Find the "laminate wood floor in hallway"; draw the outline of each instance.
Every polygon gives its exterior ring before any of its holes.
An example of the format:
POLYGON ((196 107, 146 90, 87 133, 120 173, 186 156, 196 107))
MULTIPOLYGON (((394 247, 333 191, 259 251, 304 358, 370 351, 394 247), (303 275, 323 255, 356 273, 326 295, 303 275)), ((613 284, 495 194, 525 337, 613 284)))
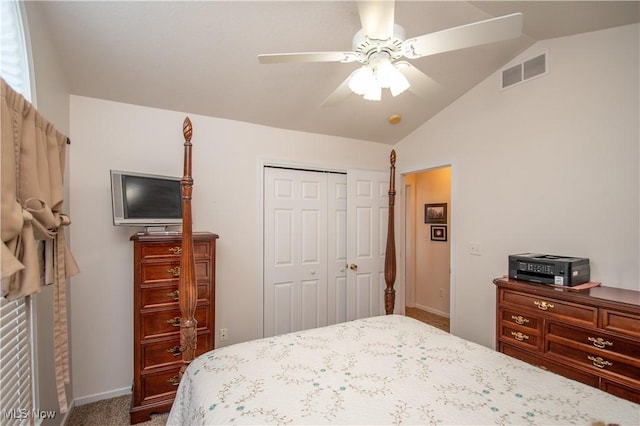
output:
POLYGON ((450 322, 449 318, 444 317, 416 308, 405 307, 405 315, 426 323, 447 332, 450 332, 450 322))

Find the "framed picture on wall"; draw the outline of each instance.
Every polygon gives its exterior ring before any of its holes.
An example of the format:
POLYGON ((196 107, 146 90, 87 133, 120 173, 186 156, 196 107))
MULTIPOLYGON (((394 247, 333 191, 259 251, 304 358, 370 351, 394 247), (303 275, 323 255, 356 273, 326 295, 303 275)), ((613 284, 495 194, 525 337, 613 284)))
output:
POLYGON ((434 241, 447 241, 447 226, 433 225, 431 227, 431 240, 434 241))
POLYGON ((425 204, 425 224, 447 224, 447 203, 437 203, 435 204, 425 204))

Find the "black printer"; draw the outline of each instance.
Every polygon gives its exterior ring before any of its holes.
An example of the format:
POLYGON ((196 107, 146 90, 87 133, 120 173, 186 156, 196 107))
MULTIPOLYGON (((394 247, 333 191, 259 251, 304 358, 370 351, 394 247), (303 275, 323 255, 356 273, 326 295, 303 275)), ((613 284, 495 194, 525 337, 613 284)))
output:
POLYGON ((575 286, 590 281, 590 267, 588 258, 581 258, 531 253, 524 253, 509 256, 509 278, 539 283, 566 286, 575 286))

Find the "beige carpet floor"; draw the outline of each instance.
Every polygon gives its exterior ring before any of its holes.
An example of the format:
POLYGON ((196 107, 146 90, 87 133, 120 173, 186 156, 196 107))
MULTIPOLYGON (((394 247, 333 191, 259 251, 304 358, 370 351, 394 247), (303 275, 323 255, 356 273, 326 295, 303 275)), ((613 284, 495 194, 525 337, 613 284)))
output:
MULTIPOLYGON (((66 426, 126 426, 130 425, 130 417, 129 413, 131 400, 130 394, 118 397, 104 400, 76 407, 72 411, 66 426)), ((137 426, 165 426, 168 417, 168 413, 163 414, 152 415, 150 420, 146 422, 138 423, 137 426)))
MULTIPOLYGON (((129 412, 131 399, 130 394, 123 396, 104 400, 80 406, 74 408, 67 423, 67 426, 130 426, 130 420, 129 412)), ((448 318, 439 316, 416 308, 412 308, 406 307, 406 315, 434 326, 449 333, 450 323, 448 318)), ((149 421, 136 424, 139 426, 165 426, 168 417, 168 413, 153 415, 149 421)))

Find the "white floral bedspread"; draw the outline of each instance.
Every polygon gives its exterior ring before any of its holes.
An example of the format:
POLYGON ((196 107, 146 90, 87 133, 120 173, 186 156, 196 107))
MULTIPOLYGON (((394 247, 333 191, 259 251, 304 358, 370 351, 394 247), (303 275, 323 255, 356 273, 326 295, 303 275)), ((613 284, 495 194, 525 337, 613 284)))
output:
POLYGON ((395 424, 496 425, 509 424, 537 425, 566 424, 589 425, 598 421, 623 425, 640 425, 640 405, 610 395, 599 390, 542 370, 480 345, 463 340, 410 318, 398 315, 391 315, 358 320, 331 326, 238 344, 214 350, 199 357, 191 363, 182 380, 167 425, 262 424, 395 424))

